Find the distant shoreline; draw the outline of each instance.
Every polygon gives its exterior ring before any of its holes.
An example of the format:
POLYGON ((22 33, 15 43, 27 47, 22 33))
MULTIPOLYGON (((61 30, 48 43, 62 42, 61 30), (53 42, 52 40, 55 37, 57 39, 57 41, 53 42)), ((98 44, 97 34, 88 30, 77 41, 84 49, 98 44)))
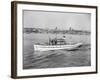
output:
POLYGON ((49 33, 56 34, 54 33, 61 34, 73 34, 86 35, 90 35, 91 33, 92 32, 81 30, 70 29, 72 30, 68 29, 70 30, 59 30, 53 29, 49 29, 35 28, 24 28, 23 32, 24 30, 24 33, 49 33))

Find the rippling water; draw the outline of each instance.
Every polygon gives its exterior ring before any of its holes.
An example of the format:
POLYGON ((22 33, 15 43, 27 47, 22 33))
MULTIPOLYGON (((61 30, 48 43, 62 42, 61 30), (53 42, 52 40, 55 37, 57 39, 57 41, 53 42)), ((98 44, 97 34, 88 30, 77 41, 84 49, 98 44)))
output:
POLYGON ((56 37, 55 36, 54 34, 48 34, 32 33, 28 34, 24 33, 24 42, 23 47, 24 45, 23 58, 23 68, 25 69, 29 69, 44 68, 50 68, 65 67, 70 67, 85 66, 90 66, 91 64, 91 54, 90 54, 91 52, 90 35, 80 35, 64 34, 58 34, 57 36, 58 38, 62 38, 63 35, 66 36, 66 42, 71 42, 75 43, 80 42, 84 44, 79 48, 75 49, 77 50, 71 51, 67 51, 66 49, 62 50, 58 50, 48 51, 38 52, 34 51, 34 49, 33 45, 36 43, 45 43, 47 42, 49 37, 52 38, 56 37))

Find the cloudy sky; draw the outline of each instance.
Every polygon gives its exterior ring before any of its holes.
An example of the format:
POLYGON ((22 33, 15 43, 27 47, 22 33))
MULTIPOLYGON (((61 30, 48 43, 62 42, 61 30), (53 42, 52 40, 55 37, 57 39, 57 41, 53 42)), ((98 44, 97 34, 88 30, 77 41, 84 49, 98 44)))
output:
POLYGON ((73 29, 82 30, 86 30, 90 31, 91 21, 91 14, 87 13, 77 13, 63 12, 54 12, 40 11, 34 11, 24 10, 23 13, 24 27, 27 28, 37 28, 35 27, 39 28, 54 29, 55 29, 56 26, 58 29, 69 29, 69 27, 72 27, 73 29))

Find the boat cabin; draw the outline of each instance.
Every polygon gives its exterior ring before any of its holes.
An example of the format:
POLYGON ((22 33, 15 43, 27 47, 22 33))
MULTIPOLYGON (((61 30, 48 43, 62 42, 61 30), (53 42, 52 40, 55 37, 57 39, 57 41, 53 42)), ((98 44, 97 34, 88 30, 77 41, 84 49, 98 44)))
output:
POLYGON ((62 45, 66 44, 66 43, 65 39, 59 38, 61 39, 55 39, 49 40, 49 45, 62 45))

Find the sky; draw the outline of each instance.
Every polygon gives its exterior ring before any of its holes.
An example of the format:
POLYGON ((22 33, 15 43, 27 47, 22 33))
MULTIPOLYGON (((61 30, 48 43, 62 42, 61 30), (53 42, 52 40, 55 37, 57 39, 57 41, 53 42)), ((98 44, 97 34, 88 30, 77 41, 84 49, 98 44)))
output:
POLYGON ((23 22, 25 28, 42 28, 51 29, 55 29, 57 27, 59 29, 66 30, 64 29, 69 29, 70 27, 77 30, 85 30, 90 31, 91 27, 91 14, 89 13, 81 13, 73 12, 75 13, 67 12, 55 12, 51 11, 53 12, 49 11, 36 11, 32 10, 34 11, 28 10, 24 10, 23 13, 23 18, 24 22, 23 20, 24 24, 23 22))

